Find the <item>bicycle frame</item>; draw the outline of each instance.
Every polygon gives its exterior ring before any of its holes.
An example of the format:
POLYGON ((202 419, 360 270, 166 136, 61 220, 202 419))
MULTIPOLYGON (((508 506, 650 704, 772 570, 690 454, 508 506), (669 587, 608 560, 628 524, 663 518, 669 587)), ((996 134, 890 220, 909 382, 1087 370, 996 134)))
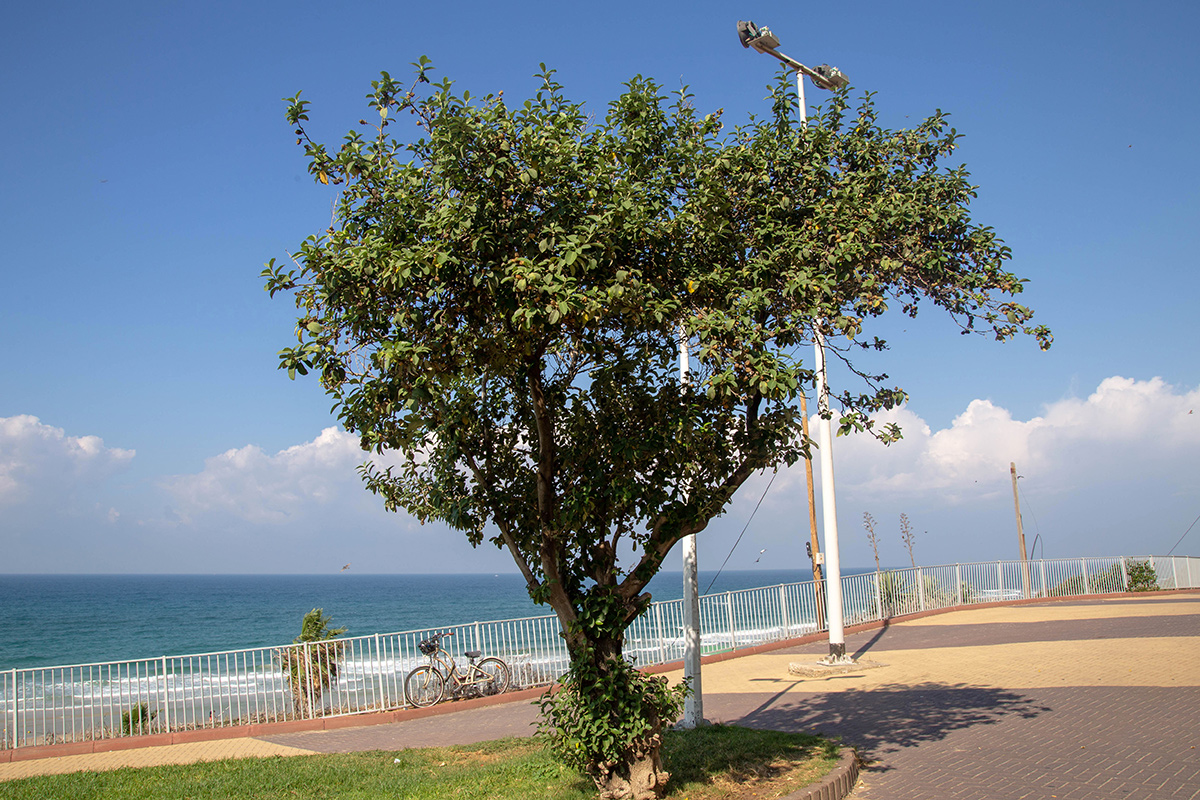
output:
POLYGON ((453 656, 441 646, 439 641, 437 650, 428 656, 431 669, 438 671, 444 678, 448 688, 456 694, 460 693, 465 687, 477 685, 492 680, 490 676, 476 665, 474 658, 469 657, 468 668, 464 671, 459 668, 453 656))
POLYGON ((469 662, 465 669, 460 669, 454 658, 442 645, 441 640, 453 633, 438 633, 420 642, 419 649, 428 659, 428 663, 412 670, 405 678, 405 695, 407 700, 417 707, 424 707, 434 704, 447 696, 456 697, 474 694, 485 696, 504 693, 508 688, 511 678, 511 670, 504 661, 496 657, 487 657, 475 662, 483 654, 477 650, 463 653, 469 662))

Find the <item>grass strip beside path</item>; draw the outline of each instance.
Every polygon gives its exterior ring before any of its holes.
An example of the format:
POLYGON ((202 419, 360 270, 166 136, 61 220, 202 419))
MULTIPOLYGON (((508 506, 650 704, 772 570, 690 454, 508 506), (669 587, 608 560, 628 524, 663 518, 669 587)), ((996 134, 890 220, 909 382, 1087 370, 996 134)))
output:
MULTIPOLYGON (((531 797, 555 800, 595 800, 598 791, 586 778, 556 762, 537 739, 505 739, 472 745, 396 751, 234 760, 181 765, 33 777, 4 783, 0 794, 7 800, 45 800, 50 797, 77 800, 200 800, 291 800, 313 798, 318 800, 484 798, 491 800, 526 800, 531 797)), ((713 800, 739 798, 776 798, 823 778, 837 762, 837 744, 816 736, 725 726, 712 726, 690 731, 669 731, 664 742, 664 762, 672 774, 667 797, 683 800, 713 800)))

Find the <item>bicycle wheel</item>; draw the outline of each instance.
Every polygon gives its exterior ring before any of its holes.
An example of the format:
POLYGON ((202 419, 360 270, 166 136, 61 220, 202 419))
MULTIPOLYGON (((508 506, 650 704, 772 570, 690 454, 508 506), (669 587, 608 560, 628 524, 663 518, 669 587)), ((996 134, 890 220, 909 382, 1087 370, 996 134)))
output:
POLYGON ((494 657, 490 657, 481 660, 478 664, 478 668, 488 676, 487 680, 480 683, 479 688, 481 695, 487 695, 500 694, 506 691, 509 687, 511 675, 508 665, 500 659, 494 657))
POLYGON ((409 703, 416 707, 425 707, 433 705, 441 700, 445 689, 445 680, 441 674, 427 665, 423 665, 411 671, 405 679, 405 692, 409 703))

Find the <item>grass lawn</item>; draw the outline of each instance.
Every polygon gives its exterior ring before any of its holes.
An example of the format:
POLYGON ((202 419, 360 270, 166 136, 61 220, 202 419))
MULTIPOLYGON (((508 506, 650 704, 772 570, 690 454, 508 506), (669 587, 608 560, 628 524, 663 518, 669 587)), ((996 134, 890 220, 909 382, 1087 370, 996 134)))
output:
MULTIPOLYGON (((0 796, 7 800, 152 800, 158 798, 174 800, 260 800, 401 798, 416 800, 451 798, 487 798, 491 800, 526 800, 534 797, 555 800, 594 800, 598 794, 591 782, 556 762, 536 739, 505 739, 473 745, 398 751, 235 760, 184 765, 36 777, 0 783, 0 796)), ((776 798, 825 776, 836 762, 837 745, 815 736, 764 731, 728 726, 713 726, 691 731, 669 731, 664 744, 664 761, 672 776, 667 796, 681 800, 716 800, 720 798, 776 798)))

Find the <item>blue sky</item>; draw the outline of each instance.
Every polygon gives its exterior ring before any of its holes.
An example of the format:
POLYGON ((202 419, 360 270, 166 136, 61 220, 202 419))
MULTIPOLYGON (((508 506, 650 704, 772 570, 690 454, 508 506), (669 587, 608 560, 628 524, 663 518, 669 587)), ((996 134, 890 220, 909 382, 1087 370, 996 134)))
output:
MULTIPOLYGON (((382 69, 400 77, 421 54, 475 95, 502 90, 511 101, 534 91, 539 61, 557 70, 566 91, 599 113, 635 73, 655 77, 669 89, 687 82, 701 111, 724 109, 729 124, 761 112, 774 62, 738 46, 734 24, 741 17, 773 28, 783 51, 809 64, 831 62, 876 98, 883 125, 903 128, 942 108, 964 137, 959 153, 980 188, 974 218, 996 229, 1015 252, 1011 269, 1030 280, 1024 300, 1056 334, 1052 350, 959 336, 945 319, 887 323, 896 347, 881 364, 913 399, 899 415, 907 440, 888 452, 869 441, 839 440, 835 448, 843 563, 872 563, 860 521, 865 510, 880 520, 883 561, 904 563, 897 515, 913 518, 919 561, 936 564, 1016 555, 1008 463, 1019 462, 1030 542, 1039 533, 1048 556, 1165 553, 1200 512, 1200 359, 1197 354, 1200 151, 1194 145, 1200 97, 1196 7, 1176 2, 950 3, 553 3, 62 3, 53 1, 10 8, 0 35, 0 147, 6 155, 0 186, 0 345, 0 572, 323 572, 353 561, 369 572, 512 570, 505 553, 472 550, 454 534, 382 512, 356 481, 353 441, 338 432, 320 388, 275 371, 276 352, 290 342, 294 313, 287 300, 268 300, 258 272, 329 221, 333 191, 313 183, 283 117, 283 98, 301 90, 312 105, 312 135, 333 143, 363 115, 363 96, 382 69)), ((803 562, 802 470, 778 476, 729 566, 747 569, 765 547, 775 568, 803 562)), ((763 477, 700 540, 701 568, 713 568, 725 558, 767 482, 763 477)), ((1200 532, 1193 531, 1178 552, 1200 552, 1200 532)))

